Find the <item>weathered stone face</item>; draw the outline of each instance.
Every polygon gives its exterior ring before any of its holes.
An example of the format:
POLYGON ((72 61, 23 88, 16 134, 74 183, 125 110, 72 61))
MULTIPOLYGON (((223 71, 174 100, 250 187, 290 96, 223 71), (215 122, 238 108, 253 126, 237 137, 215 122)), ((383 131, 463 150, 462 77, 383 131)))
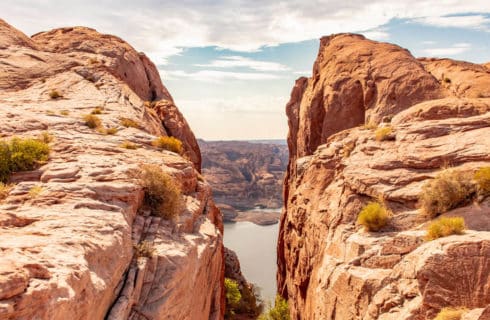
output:
POLYGON ((36 137, 46 130, 53 137, 49 161, 33 171, 13 174, 11 180, 14 184, 7 197, 0 201, 0 319, 138 319, 142 316, 152 319, 221 319, 224 313, 223 292, 224 265, 221 216, 212 199, 210 186, 198 178, 200 155, 194 136, 163 85, 155 67, 148 59, 119 38, 100 34, 94 30, 82 27, 58 29, 28 38, 0 19, 0 137, 7 139, 13 136, 36 137), (155 164, 171 175, 182 188, 183 212, 175 223, 150 215, 142 206, 144 191, 136 177, 143 164, 155 164), (150 145, 156 135, 172 135, 183 141, 185 158, 169 151, 160 151, 150 145), (117 128, 113 136, 85 126, 83 116, 92 112, 97 106, 101 109, 100 119, 104 128, 117 128), (145 240, 154 248, 153 256, 135 259, 133 246, 145 240), (127 128, 121 124, 121 116, 138 122, 139 128, 127 128), (36 196, 28 194, 34 185, 42 187, 36 196), (120 145, 128 141, 139 148, 131 150, 120 145), (48 94, 54 89, 62 96, 55 99, 48 94), (159 100, 152 105, 145 100, 159 100))
POLYGON ((448 165, 467 171, 489 165, 490 135, 490 72, 480 65, 443 60, 417 60, 407 51, 394 45, 375 42, 356 35, 337 35, 322 39, 312 78, 300 78, 291 92, 291 99, 286 108, 290 129, 288 139, 290 158, 284 189, 285 200, 278 245, 278 289, 283 296, 288 298, 293 319, 430 319, 444 306, 465 306, 471 309, 485 308, 490 302, 490 252, 489 198, 477 205, 469 204, 444 214, 463 216, 467 222, 468 231, 463 236, 452 236, 429 242, 424 240, 427 221, 418 208, 418 198, 424 183, 448 165), (356 223, 358 213, 365 204, 379 198, 383 199, 393 214, 387 227, 380 232, 365 233, 356 223), (375 141, 375 130, 363 126, 370 123, 393 129, 389 140, 375 141), (450 83, 440 77, 444 74, 452 78, 450 83))

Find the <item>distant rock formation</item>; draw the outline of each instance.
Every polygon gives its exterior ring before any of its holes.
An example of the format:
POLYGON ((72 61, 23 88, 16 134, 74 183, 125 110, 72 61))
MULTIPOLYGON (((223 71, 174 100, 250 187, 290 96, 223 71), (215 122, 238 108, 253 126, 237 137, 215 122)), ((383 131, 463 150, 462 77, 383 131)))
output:
POLYGON ((210 142, 199 140, 202 156, 202 173, 213 189, 213 195, 217 203, 222 203, 240 210, 248 210, 256 207, 269 208, 280 208, 282 204, 282 185, 288 159, 287 147, 285 145, 268 143, 254 143, 243 141, 214 141, 210 142))
POLYGON ((482 166, 490 166, 490 70, 480 65, 446 59, 416 59, 406 50, 395 45, 370 41, 359 35, 340 34, 322 38, 312 77, 297 80, 287 107, 289 123, 289 164, 284 188, 285 212, 282 216, 278 246, 278 290, 288 300, 293 319, 392 320, 432 319, 443 307, 465 307, 472 310, 464 319, 484 319, 490 313, 490 201, 488 197, 478 204, 471 203, 447 212, 444 216, 458 215, 464 217, 468 228, 467 233, 424 242, 425 229, 429 219, 420 214, 418 199, 424 184, 446 166, 470 172, 482 166), (355 223, 363 205, 380 198, 392 212, 388 226, 379 232, 367 232, 355 223), (389 127, 389 139, 380 142, 375 139, 375 127, 389 127))
POLYGON ((46 131, 52 138, 50 160, 36 170, 14 174, 11 180, 14 184, 5 199, 0 200, 0 319, 222 319, 224 312, 224 257, 222 239, 223 228, 221 214, 214 204, 210 186, 199 178, 200 152, 192 132, 161 81, 156 68, 148 58, 117 37, 101 34, 92 29, 82 27, 64 28, 37 34, 29 38, 0 19, 0 135, 4 140, 14 136, 34 138, 46 131), (175 223, 151 215, 142 206, 144 190, 135 177, 145 163, 155 164, 174 178, 182 187, 183 212, 175 223), (168 151, 160 151, 150 144, 157 135, 171 135, 183 141, 184 157, 168 151), (83 117, 96 109, 103 127, 92 129, 85 125, 83 117), (133 247, 144 244, 150 246, 145 255, 137 257, 133 247), (122 117, 132 119, 132 126, 126 127, 121 122, 122 117), (106 134, 110 127, 115 134, 106 134), (38 194, 31 193, 35 186, 38 194))

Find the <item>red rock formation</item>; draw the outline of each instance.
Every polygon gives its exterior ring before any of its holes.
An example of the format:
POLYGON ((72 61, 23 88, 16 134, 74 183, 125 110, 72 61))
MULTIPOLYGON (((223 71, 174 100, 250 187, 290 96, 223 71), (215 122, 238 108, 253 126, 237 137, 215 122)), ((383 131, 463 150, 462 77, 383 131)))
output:
POLYGON ((0 138, 7 139, 13 136, 35 137, 47 130, 52 137, 50 160, 35 171, 14 174, 11 179, 14 184, 5 199, 0 199, 0 319, 222 319, 224 312, 224 256, 222 238, 223 228, 221 215, 212 198, 210 186, 198 178, 200 159, 194 136, 160 80, 155 66, 145 57, 119 38, 100 34, 91 29, 78 27, 59 29, 36 35, 30 39, 0 19, 0 138), (183 211, 174 223, 152 215, 142 205, 144 191, 135 175, 145 163, 155 164, 174 178, 182 187, 183 211), (174 153, 153 148, 150 142, 158 135, 172 134, 183 141, 190 161, 174 153), (83 117, 96 107, 101 109, 100 119, 104 127, 119 130, 113 136, 85 126, 83 117), (145 241, 155 250, 150 257, 136 257, 133 247, 145 241), (121 124, 120 117, 131 118, 140 124, 139 128, 126 128, 121 124), (128 141, 138 146, 135 150, 120 145, 128 141), (37 196, 28 194, 34 186, 41 190, 37 196), (146 100, 156 100, 156 112, 146 100), (51 90, 56 90, 61 97, 50 97, 51 90))
POLYGON ((323 38, 312 78, 297 80, 286 108, 290 129, 288 139, 290 158, 284 189, 285 203, 278 244, 278 289, 283 296, 288 298, 293 319, 412 319, 431 319, 442 307, 451 306, 479 310, 490 304, 490 220, 490 198, 477 205, 468 205, 444 214, 464 216, 469 230, 463 236, 453 236, 429 242, 423 241, 427 219, 420 214, 417 201, 424 183, 446 165, 469 171, 490 163, 490 99, 480 97, 488 94, 490 73, 478 65, 447 60, 414 59, 407 50, 394 45, 365 40, 362 36, 342 34, 323 38), (393 213, 388 226, 379 233, 364 232, 356 223, 357 215, 365 204, 381 197, 393 213), (369 123, 392 128, 391 140, 376 142, 374 129, 362 126, 369 123))

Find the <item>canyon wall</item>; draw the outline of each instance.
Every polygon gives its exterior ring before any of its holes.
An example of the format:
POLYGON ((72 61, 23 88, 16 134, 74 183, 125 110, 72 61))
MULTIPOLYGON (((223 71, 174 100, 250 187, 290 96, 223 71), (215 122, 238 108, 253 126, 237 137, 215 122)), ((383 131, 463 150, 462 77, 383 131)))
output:
POLYGON ((210 186, 199 175, 201 158, 196 139, 161 81, 156 67, 144 54, 136 52, 130 45, 115 36, 104 35, 85 27, 64 28, 37 34, 30 38, 0 19, 0 135, 6 142, 12 137, 43 137, 49 141, 51 152, 49 160, 34 171, 14 173, 0 203, 0 319, 222 319, 224 312, 224 257, 222 239, 223 229, 221 215, 212 198, 210 186), (138 175, 143 164, 153 164, 172 176, 181 187, 183 210, 175 222, 155 216, 143 205, 144 193, 138 175), (182 155, 155 148, 151 143, 157 136, 173 136, 184 142, 182 155), (101 121, 100 128, 88 128, 83 117, 94 112, 101 121), (151 251, 137 256, 134 248, 146 244, 151 251))
POLYGON ((406 50, 395 45, 370 41, 359 35, 340 34, 322 38, 312 77, 297 79, 286 108, 289 126, 288 144, 290 157, 284 189, 285 208, 282 215, 278 245, 278 292, 288 299, 292 319, 393 319, 400 320, 431 319, 444 307, 465 307, 472 310, 464 319, 488 319, 490 300, 490 200, 484 197, 447 212, 442 216, 463 216, 468 230, 462 235, 455 235, 431 241, 425 241, 425 229, 430 219, 421 214, 418 200, 424 184, 446 167, 469 172, 490 164, 490 70, 482 65, 444 59, 416 59, 406 50), (392 212, 388 225, 378 232, 368 232, 355 223, 359 212, 369 201, 381 201, 392 212), (375 139, 376 128, 389 127, 386 139, 375 139))

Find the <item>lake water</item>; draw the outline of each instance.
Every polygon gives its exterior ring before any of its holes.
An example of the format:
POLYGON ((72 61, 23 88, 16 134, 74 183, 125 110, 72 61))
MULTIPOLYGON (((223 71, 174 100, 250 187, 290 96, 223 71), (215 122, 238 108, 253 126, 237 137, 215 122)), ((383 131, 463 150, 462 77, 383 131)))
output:
POLYGON ((249 222, 239 222, 235 223, 224 223, 224 243, 226 247, 236 252, 239 259, 242 272, 248 281, 260 287, 261 296, 265 301, 274 299, 276 291, 276 273, 277 269, 276 258, 276 249, 279 225, 277 224, 266 226, 262 226, 249 222))

